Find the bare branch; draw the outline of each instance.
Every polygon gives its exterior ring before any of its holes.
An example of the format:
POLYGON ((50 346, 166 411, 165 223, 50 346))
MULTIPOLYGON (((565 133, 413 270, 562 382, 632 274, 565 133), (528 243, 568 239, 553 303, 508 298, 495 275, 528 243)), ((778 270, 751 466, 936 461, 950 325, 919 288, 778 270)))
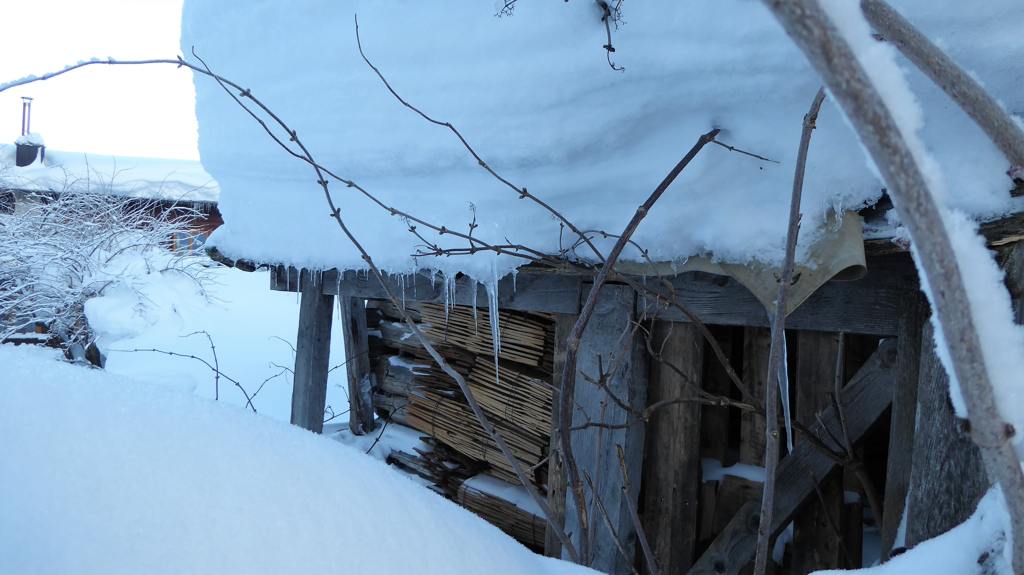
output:
POLYGON ((363 60, 379 78, 386 88, 403 106, 412 111, 429 123, 448 129, 462 144, 466 150, 482 168, 501 183, 515 192, 520 199, 529 199, 543 208, 558 219, 563 224, 584 240, 599 261, 603 261, 604 257, 594 244, 571 222, 563 215, 541 199, 529 192, 526 187, 521 187, 514 184, 494 170, 490 165, 486 163, 456 127, 447 121, 440 121, 430 116, 400 96, 377 67, 371 62, 364 52, 359 31, 358 16, 355 16, 355 31, 358 49, 363 60))
POLYGON ((765 397, 766 428, 765 481, 762 495, 754 571, 755 575, 764 575, 769 557, 776 474, 779 457, 779 428, 776 413, 780 386, 789 384, 780 380, 785 331, 786 295, 793 278, 796 246, 801 220, 800 207, 807 156, 812 132, 815 127, 819 111, 825 97, 824 88, 819 88, 808 113, 804 118, 791 199, 785 258, 781 275, 771 328, 771 343, 765 397))
MULTIPOLYGON (((696 143, 669 173, 641 206, 637 210, 615 244, 604 264, 595 278, 587 299, 566 341, 566 357, 562 373, 562 387, 559 406, 560 416, 560 442, 564 460, 569 472, 569 483, 572 487, 577 510, 581 527, 586 525, 585 514, 586 505, 580 473, 572 450, 570 429, 572 424, 572 400, 575 388, 577 358, 581 339, 589 321, 594 312, 599 294, 614 266, 630 238, 649 211, 679 175, 707 143, 713 140, 720 130, 714 129, 700 137, 696 143)), ((585 547, 581 552, 584 562, 590 555, 585 547)), ((580 541, 584 543, 587 539, 587 533, 580 533, 580 541)))

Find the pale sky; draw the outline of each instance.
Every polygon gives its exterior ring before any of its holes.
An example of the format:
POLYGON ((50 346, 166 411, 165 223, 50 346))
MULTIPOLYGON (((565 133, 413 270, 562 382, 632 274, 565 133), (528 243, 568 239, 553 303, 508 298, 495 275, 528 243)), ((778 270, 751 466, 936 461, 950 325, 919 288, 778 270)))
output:
MULTIPOLYGON (((0 93, 0 142, 13 143, 21 128, 21 96, 33 96, 32 131, 40 133, 51 149, 116 155, 198 159, 197 129, 194 111, 194 90, 190 71, 169 65, 152 66, 90 66, 59 77, 0 93)), ((173 58, 178 55, 182 0, 4 0, 0 13, 0 32, 4 53, 0 60, 0 83, 30 75, 41 75, 82 60, 112 57, 116 59, 173 58)))

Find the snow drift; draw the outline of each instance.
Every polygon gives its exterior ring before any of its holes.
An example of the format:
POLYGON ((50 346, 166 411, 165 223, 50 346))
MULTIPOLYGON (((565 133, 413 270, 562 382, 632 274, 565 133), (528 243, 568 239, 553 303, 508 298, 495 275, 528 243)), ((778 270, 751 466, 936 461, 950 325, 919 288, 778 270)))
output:
POLYGON ((535 555, 479 518, 419 486, 381 462, 331 440, 235 408, 58 361, 54 351, 0 346, 0 363, 7 367, 0 379, 0 440, 4 444, 0 475, 0 573, 20 573, 588 573, 588 569, 535 555))

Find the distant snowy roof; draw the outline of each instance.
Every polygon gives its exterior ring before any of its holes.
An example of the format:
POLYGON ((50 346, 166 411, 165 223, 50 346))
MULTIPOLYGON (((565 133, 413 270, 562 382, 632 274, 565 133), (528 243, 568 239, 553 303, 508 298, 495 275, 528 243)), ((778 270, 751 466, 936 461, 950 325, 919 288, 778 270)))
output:
MULTIPOLYGON (((710 145, 694 161, 638 230, 635 239, 657 260, 676 261, 698 253, 733 262, 781 259, 800 123, 821 81, 761 3, 751 0, 723 0, 693 4, 662 0, 622 3, 623 22, 612 30, 615 63, 626 71, 612 71, 605 58, 606 31, 595 3, 519 0, 512 16, 496 18, 493 3, 468 0, 445 2, 315 2, 300 10, 287 3, 185 0, 182 45, 186 55, 194 48, 215 71, 246 86, 292 126, 321 163, 361 184, 386 203, 448 228, 465 230, 476 213, 476 237, 556 252, 573 240, 546 211, 519 197, 483 171, 446 129, 428 123, 395 100, 358 56, 352 16, 358 11, 364 48, 401 95, 433 117, 455 124, 487 162, 508 179, 544 199, 581 228, 619 232, 642 201, 703 132, 720 126, 720 140, 778 161, 772 164, 710 145)), ((215 82, 196 76, 201 160, 225 191, 220 205, 227 223, 212 239, 226 255, 313 267, 363 268, 364 264, 328 216, 328 207, 309 167, 282 152, 215 82)), ((893 4, 991 89, 1013 113, 1024 113, 1024 43, 1019 39, 1024 7, 1019 0, 937 3, 930 0, 899 0, 893 4)), ((1018 210, 1008 196, 1007 162, 953 102, 914 70, 907 73, 927 116, 922 135, 943 169, 953 205, 981 218, 1018 210)), ((855 209, 878 199, 882 186, 837 107, 826 102, 811 147, 803 209, 802 241, 813 241, 831 210, 855 209)), ((465 272, 484 280, 507 272, 523 262, 482 253, 471 257, 411 258, 420 243, 405 223, 343 185, 333 186, 343 216, 382 268, 401 273, 418 266, 465 272)), ((443 246, 465 246, 465 242, 419 230, 443 246)))
POLYGON ((187 202, 217 202, 220 192, 219 186, 198 161, 101 155, 58 151, 47 148, 42 162, 38 157, 30 166, 20 167, 15 165, 15 145, 0 145, 0 187, 30 191, 60 191, 71 189, 102 191, 129 197, 187 202))

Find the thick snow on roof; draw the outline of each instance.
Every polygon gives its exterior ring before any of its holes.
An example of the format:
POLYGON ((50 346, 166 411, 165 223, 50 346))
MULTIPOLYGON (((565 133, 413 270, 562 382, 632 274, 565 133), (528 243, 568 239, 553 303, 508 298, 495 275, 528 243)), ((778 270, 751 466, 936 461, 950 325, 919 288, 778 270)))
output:
MULTIPOLYGON (((490 177, 446 129, 429 123, 399 103, 358 56, 352 16, 358 11, 364 48, 402 96, 429 115, 457 126, 486 162, 511 181, 550 203, 580 228, 616 232, 703 132, 719 126, 722 141, 778 161, 774 164, 709 145, 685 171, 634 236, 658 260, 678 260, 698 253, 737 262, 781 259, 800 124, 820 80, 759 1, 727 0, 691 5, 665 0, 622 3, 623 23, 612 29, 613 59, 625 72, 612 71, 605 57, 606 31, 595 3, 519 1, 512 16, 495 18, 493 3, 457 0, 439 6, 423 2, 310 2, 302 10, 274 2, 186 0, 182 44, 187 55, 193 46, 214 70, 246 86, 290 124, 321 163, 362 185, 386 203, 448 228, 466 231, 475 211, 475 235, 493 243, 513 242, 554 253, 574 240, 551 215, 490 177)), ((316 267, 363 268, 364 264, 328 216, 328 209, 311 168, 280 150, 215 82, 196 76, 201 160, 225 190, 221 205, 227 223, 212 239, 227 255, 316 267)), ((894 4, 988 86, 1013 113, 1024 113, 1024 44, 1018 37, 1024 9, 1018 0, 960 3, 902 0, 894 4)), ((993 217, 1015 209, 1008 196, 1007 162, 957 106, 915 70, 907 73, 925 114, 923 137, 949 183, 951 205, 978 217, 993 217)), ((838 109, 829 101, 824 108, 811 147, 804 198, 802 241, 813 241, 830 209, 857 208, 878 198, 882 185, 838 109)), ((395 272, 410 271, 419 241, 403 222, 342 184, 333 189, 343 216, 380 266, 395 272)), ((419 258, 418 266, 465 272, 486 280, 523 262, 479 253, 474 257, 419 258)), ((444 247, 465 246, 467 242, 433 234, 418 230, 444 247)))
POLYGON ((188 160, 99 155, 46 149, 44 158, 22 168, 15 165, 15 145, 0 145, 0 188, 42 192, 46 191, 83 190, 102 191, 130 197, 188 202, 217 202, 220 191, 218 184, 204 169, 200 162, 188 160))
POLYGON ((579 566, 535 555, 488 523, 413 482, 381 461, 321 436, 229 406, 60 361, 56 351, 2 345, 0 361, 6 368, 0 379, 0 436, 5 442, 0 465, 0 573, 402 573, 581 574, 594 572, 579 566))

